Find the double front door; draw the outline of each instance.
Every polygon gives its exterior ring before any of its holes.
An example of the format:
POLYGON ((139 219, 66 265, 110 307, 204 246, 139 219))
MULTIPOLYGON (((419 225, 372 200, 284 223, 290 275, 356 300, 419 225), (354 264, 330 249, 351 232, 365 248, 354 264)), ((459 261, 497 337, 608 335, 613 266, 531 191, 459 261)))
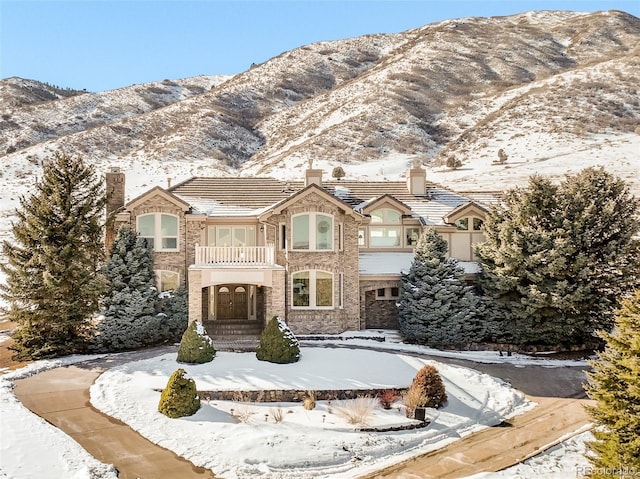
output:
POLYGON ((222 285, 217 287, 216 292, 216 318, 220 320, 229 320, 248 319, 248 311, 249 297, 246 285, 222 285))

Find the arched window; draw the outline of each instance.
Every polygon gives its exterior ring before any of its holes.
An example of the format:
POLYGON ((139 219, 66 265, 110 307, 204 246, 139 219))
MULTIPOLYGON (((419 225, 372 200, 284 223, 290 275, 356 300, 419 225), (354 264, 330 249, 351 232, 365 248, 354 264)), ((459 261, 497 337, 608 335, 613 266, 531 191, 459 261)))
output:
POLYGON ((157 251, 178 251, 178 217, 174 215, 158 213, 142 215, 137 217, 137 231, 142 237, 146 238, 152 248, 157 251))
POLYGON ((292 249, 297 250, 322 251, 333 250, 333 217, 322 213, 306 213, 296 215, 292 217, 292 249))
POLYGON ((381 208, 371 212, 371 225, 369 228, 369 247, 398 247, 402 246, 401 237, 402 239, 402 216, 398 211, 387 208, 381 208))
POLYGON ((294 308, 321 309, 333 307, 333 273, 317 270, 295 272, 292 276, 292 295, 294 308))

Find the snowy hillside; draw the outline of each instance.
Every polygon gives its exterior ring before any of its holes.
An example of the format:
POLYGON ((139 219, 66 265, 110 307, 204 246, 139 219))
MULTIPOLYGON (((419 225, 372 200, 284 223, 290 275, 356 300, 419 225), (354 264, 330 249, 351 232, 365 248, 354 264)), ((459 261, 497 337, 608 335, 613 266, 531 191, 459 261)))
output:
POLYGON ((40 173, 40 162, 56 150, 81 155, 101 172, 118 165, 127 173, 127 194, 130 199, 148 187, 180 181, 194 175, 263 175, 300 178, 309 158, 329 175, 334 166, 342 165, 348 178, 397 179, 413 160, 425 164, 431 179, 461 190, 496 190, 523 184, 533 172, 558 177, 590 165, 602 165, 630 182, 636 195, 640 195, 640 99, 636 77, 640 64, 640 19, 620 11, 587 14, 567 12, 533 12, 505 17, 458 19, 432 24, 398 34, 372 35, 304 46, 282 54, 233 77, 203 77, 163 81, 97 93, 63 91, 31 80, 13 78, 0 80, 0 176, 4 186, 0 194, 0 237, 6 237, 19 194, 26 193, 40 173), (450 155, 462 161, 462 167, 453 172, 442 165, 450 155), (492 164, 501 148, 510 158, 504 166, 492 164))

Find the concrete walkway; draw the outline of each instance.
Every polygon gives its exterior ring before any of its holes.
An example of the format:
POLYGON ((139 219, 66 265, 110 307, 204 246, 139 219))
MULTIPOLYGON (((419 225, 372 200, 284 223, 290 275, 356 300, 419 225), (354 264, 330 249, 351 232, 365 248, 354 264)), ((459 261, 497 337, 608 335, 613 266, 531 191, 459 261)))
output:
POLYGON ((98 369, 85 369, 73 366, 50 370, 15 382, 14 392, 23 405, 66 433, 98 460, 107 464, 112 464, 119 470, 119 478, 128 479, 196 479, 214 478, 213 472, 196 466, 172 452, 154 444, 120 421, 104 414, 92 407, 89 400, 89 388, 102 371, 98 369))
POLYGON ((567 438, 582 428, 588 427, 590 420, 584 408, 588 400, 528 397, 539 405, 532 410, 507 421, 500 427, 487 428, 459 440, 441 449, 410 459, 363 477, 373 478, 424 479, 452 479, 461 478, 484 472, 495 472, 523 461, 540 453, 567 438))

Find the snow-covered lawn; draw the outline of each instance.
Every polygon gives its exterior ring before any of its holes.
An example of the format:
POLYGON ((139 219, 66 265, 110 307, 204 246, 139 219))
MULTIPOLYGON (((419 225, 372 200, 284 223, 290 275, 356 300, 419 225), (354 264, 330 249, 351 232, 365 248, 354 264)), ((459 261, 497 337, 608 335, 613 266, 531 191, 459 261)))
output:
MULTIPOLYGON (((397 353, 383 353, 365 350, 310 348, 302 348, 302 359, 296 364, 280 365, 257 361, 254 353, 221 353, 210 363, 192 366, 177 363, 173 354, 127 364, 104 372, 91 389, 91 402, 100 410, 125 422, 152 441, 226 478, 267 477, 351 477, 356 473, 396 461, 401 458, 440 447, 483 426, 495 424, 532 406, 520 392, 489 376, 466 368, 436 363, 397 353), (400 432, 378 433, 360 432, 339 415, 337 402, 319 401, 315 409, 307 412, 300 403, 273 404, 247 404, 231 401, 206 401, 194 416, 170 420, 156 411, 161 394, 155 390, 164 388, 172 372, 180 366, 195 380, 198 390, 325 389, 397 388, 409 386, 418 369, 426 364, 435 364, 443 377, 449 399, 445 408, 430 411, 433 422, 426 428, 400 432), (275 424, 271 410, 280 406, 284 413, 284 421, 275 424), (236 416, 247 409, 253 413, 248 423, 240 421, 236 416)), ((403 408, 399 404, 389 412, 377 407, 368 425, 397 425, 415 422, 406 419, 403 408)))
MULTIPOLYGON (((400 343, 392 332, 358 332, 344 334, 325 343, 339 345, 366 345, 390 350, 386 352, 333 348, 302 347, 302 360, 295 364, 279 365, 257 361, 253 353, 219 353, 212 363, 196 366, 177 364, 175 353, 131 363, 109 370, 98 379, 91 392, 92 403, 99 409, 126 422, 150 439, 227 478, 256 476, 275 477, 352 477, 413 455, 437 448, 477 429, 520 413, 533 406, 518 392, 499 380, 469 369, 432 362, 407 355, 408 350, 435 355, 437 350, 400 343), (434 420, 427 428, 401 432, 361 433, 338 414, 339 402, 318 401, 315 410, 305 411, 299 403, 254 404, 226 401, 203 402, 201 410, 190 418, 170 419, 157 412, 159 393, 174 370, 182 366, 195 381, 199 390, 229 389, 237 390, 276 389, 389 388, 407 386, 419 368, 427 363, 436 365, 444 379, 449 399, 446 407, 429 413, 434 420), (343 339, 352 336, 376 336, 385 335, 384 343, 367 339, 343 339), (280 407, 284 414, 283 422, 275 423, 272 413, 280 407), (246 425, 236 417, 243 413, 252 413, 246 425)), ((0 376, 0 416, 3 422, 0 437, 0 479, 24 479, 37 477, 82 479, 115 478, 114 470, 98 462, 66 435, 23 407, 12 393, 10 380, 28 376, 36 372, 83 360, 88 357, 72 357, 54 361, 40 361, 24 368, 0 376)), ((570 439, 550 452, 497 477, 544 477, 550 469, 557 477, 574 476, 577 465, 585 466, 582 440, 570 439)), ((473 353, 439 352, 444 355, 487 362, 513 362, 522 366, 532 363, 553 366, 574 365, 566 361, 552 361, 521 356, 501 356, 494 352, 473 353)), ((396 425, 409 423, 399 402, 396 408, 386 412, 377 406, 369 425, 396 425)))

